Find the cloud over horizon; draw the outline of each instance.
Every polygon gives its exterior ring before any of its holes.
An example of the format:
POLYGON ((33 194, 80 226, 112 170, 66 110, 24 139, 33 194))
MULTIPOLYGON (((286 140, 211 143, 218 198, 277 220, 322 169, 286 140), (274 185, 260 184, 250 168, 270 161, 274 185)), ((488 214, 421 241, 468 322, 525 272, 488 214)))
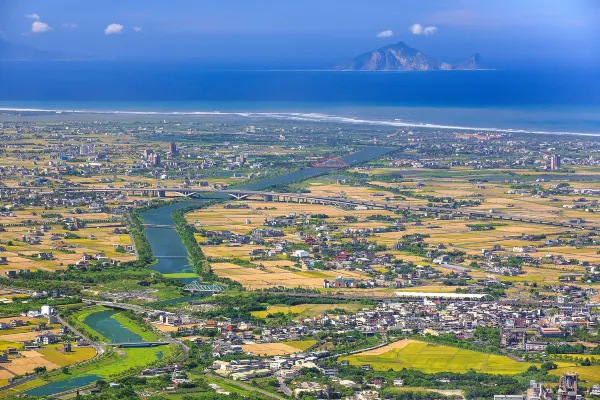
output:
POLYGON ((40 21, 36 21, 32 23, 31 30, 32 33, 44 33, 52 30, 52 28, 46 23, 40 21))
POLYGON ((428 36, 432 35, 436 33, 438 29, 434 26, 429 26, 425 27, 421 24, 415 23, 409 27, 409 31, 414 35, 423 35, 428 36))
POLYGON ((386 38, 394 36, 394 32, 391 30, 385 30, 380 32, 375 36, 378 38, 386 38))
POLYGON ((132 28, 134 32, 141 32, 143 30, 142 27, 136 26, 135 26, 132 28))
POLYGON ((124 27, 123 25, 115 23, 113 23, 109 25, 104 29, 105 36, 106 35, 120 34, 123 31, 124 27))
POLYGON ((32 14, 26 14, 25 17, 31 19, 39 20, 40 19, 39 15, 35 13, 30 13, 32 14))

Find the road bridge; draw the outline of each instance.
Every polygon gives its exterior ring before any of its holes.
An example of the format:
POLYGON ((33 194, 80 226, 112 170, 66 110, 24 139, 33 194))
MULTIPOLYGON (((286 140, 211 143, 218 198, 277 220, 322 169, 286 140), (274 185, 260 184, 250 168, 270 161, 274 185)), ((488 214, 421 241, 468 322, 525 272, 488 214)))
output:
MULTIPOLYGON (((45 194, 97 192, 98 193, 141 194, 147 196, 165 197, 167 193, 177 194, 186 196, 197 195, 204 197, 208 195, 218 195, 225 199, 229 196, 234 199, 241 200, 252 198, 259 198, 267 202, 289 202, 309 204, 317 204, 335 206, 360 207, 398 212, 402 212, 448 214, 466 218, 477 218, 493 220, 508 221, 576 229, 600 230, 600 225, 585 223, 578 224, 551 219, 532 218, 513 214, 507 214, 499 212, 488 213, 480 211, 454 209, 446 207, 414 206, 407 203, 402 204, 396 203, 370 201, 314 195, 310 193, 290 193, 272 192, 237 189, 216 189, 196 188, 166 187, 146 188, 142 190, 138 188, 110 188, 61 186, 53 187, 7 187, 0 187, 0 197, 4 192, 12 193, 23 192, 45 194)), ((171 225, 155 225, 155 227, 171 227, 171 225)))
POLYGON ((188 256, 155 256, 155 258, 160 259, 188 259, 188 256))
POLYGON ((150 312, 152 310, 144 306, 124 303, 119 303, 104 301, 95 301, 87 299, 82 299, 82 302, 87 304, 94 305, 100 305, 109 308, 125 310, 130 310, 139 313, 150 312))
POLYGON ((177 227, 174 225, 169 225, 151 224, 142 224, 143 227, 152 228, 172 229, 174 229, 177 227))
POLYGON ((219 285, 213 284, 202 284, 197 280, 184 286, 183 290, 193 293, 199 293, 204 292, 215 293, 222 292, 225 288, 219 285))

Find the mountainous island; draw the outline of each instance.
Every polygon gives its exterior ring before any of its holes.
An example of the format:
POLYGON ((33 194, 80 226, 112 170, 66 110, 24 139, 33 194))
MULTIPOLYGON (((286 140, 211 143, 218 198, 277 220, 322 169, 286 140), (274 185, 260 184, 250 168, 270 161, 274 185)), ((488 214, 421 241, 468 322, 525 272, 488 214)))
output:
POLYGON ((439 61, 435 58, 407 45, 407 44, 401 41, 372 51, 364 53, 347 62, 338 65, 333 68, 337 70, 362 71, 415 71, 438 70, 474 70, 481 69, 481 56, 477 53, 473 55, 468 59, 455 65, 448 63, 439 61))

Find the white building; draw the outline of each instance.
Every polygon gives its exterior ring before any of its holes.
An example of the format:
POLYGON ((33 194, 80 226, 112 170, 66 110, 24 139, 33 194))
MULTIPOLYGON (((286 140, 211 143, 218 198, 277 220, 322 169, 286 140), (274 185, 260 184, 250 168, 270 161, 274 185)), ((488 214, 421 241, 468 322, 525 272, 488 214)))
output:
POLYGON ((41 308, 41 315, 43 315, 47 316, 52 314, 53 310, 53 309, 51 306, 47 305, 43 305, 41 308))
POLYGON ((296 250, 295 252, 294 250, 293 257, 303 258, 308 257, 309 257, 310 253, 304 250, 296 250))

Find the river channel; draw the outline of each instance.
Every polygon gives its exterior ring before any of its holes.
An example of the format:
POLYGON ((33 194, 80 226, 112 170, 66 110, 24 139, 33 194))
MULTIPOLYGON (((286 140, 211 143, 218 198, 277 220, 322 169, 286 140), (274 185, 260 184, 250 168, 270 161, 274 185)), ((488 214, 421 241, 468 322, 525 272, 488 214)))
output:
POLYGON ((141 336, 124 327, 121 323, 112 317, 114 314, 120 312, 115 310, 107 310, 93 313, 87 316, 83 321, 86 325, 106 338, 111 343, 130 343, 143 341, 141 336))
MULTIPOLYGON (((164 274, 194 272, 187 259, 188 253, 178 233, 173 229, 147 227, 144 232, 147 237, 154 255, 158 258, 158 262, 150 268, 164 274)), ((117 311, 110 310, 93 313, 87 316, 84 322, 113 343, 134 342, 141 342, 141 337, 128 329, 111 317, 117 311)), ((327 168, 308 168, 272 178, 267 179, 239 187, 248 190, 261 190, 279 184, 286 184, 303 180, 318 175, 333 171, 327 168)), ((144 223, 156 225, 175 225, 171 214, 177 210, 195 204, 208 201, 208 198, 200 198, 171 204, 155 209, 149 210, 141 214, 144 223)), ((85 375, 58 382, 52 382, 26 392, 29 396, 46 396, 70 390, 92 383, 101 378, 95 375, 85 375)), ((359 152, 340 158, 351 165, 361 163, 382 156, 393 149, 374 147, 368 147, 359 152)), ((180 302, 189 301, 190 297, 175 299, 167 302, 180 302)), ((210 199, 214 199, 213 193, 210 199)))
MULTIPOLYGON (((194 272, 187 259, 188 253, 178 233, 174 229, 155 228, 149 227, 144 230, 153 253, 159 260, 151 268, 163 274, 194 272), (177 258, 160 258, 162 257, 179 257, 177 258)), ((239 189, 254 190, 262 190, 275 185, 286 184, 299 181, 325 173, 335 171, 328 168, 319 168, 313 167, 295 171, 242 186, 239 189)), ((156 225, 174 225, 172 213, 177 210, 199 202, 208 201, 207 199, 198 198, 165 206, 147 211, 141 214, 144 223, 156 225)), ((369 147, 355 153, 340 158, 351 165, 365 162, 384 155, 393 149, 376 147, 369 147)), ((212 200, 215 194, 210 194, 212 200)))

